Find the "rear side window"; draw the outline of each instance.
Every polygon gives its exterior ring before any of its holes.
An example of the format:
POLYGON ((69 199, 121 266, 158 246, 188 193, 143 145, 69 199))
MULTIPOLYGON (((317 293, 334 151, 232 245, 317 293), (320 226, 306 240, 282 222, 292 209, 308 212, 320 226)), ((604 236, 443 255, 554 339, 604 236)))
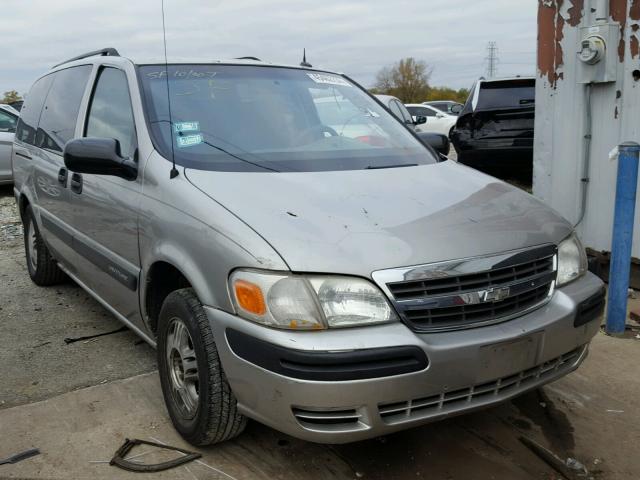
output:
POLYGON ((411 115, 409 111, 407 109, 402 103, 398 102, 398 107, 401 113, 401 119, 406 123, 413 124, 413 120, 411 115))
POLYGON ((36 81, 27 95, 23 105, 17 127, 16 138, 19 140, 29 144, 35 144, 36 132, 45 99, 49 91, 53 79, 53 75, 48 75, 36 81))
POLYGON ((407 108, 412 115, 417 116, 433 117, 436 116, 436 112, 428 108, 422 107, 407 107, 407 108))
POLYGON ((113 138, 119 141, 122 156, 132 158, 137 145, 135 125, 126 75, 123 71, 107 67, 100 72, 91 102, 86 128, 85 137, 113 138))
POLYGON ((398 102, 392 99, 389 103, 389 108, 395 116, 401 120, 404 120, 398 102))
POLYGON ((91 65, 85 65, 61 70, 52 75, 54 77, 53 84, 48 95, 41 115, 36 138, 36 146, 61 153, 65 143, 74 137, 76 123, 81 102, 91 71, 91 65))
POLYGON ((13 133, 16 131, 17 117, 1 109, 0 110, 0 132, 9 133, 13 133))
POLYGON ((475 83, 470 90, 469 94, 460 113, 460 117, 473 111, 473 100, 475 95, 476 87, 477 89, 479 84, 475 83))
POLYGON ((533 107, 535 100, 535 80, 509 80, 511 81, 483 82, 481 86, 478 102, 477 109, 516 108, 529 107, 533 107))

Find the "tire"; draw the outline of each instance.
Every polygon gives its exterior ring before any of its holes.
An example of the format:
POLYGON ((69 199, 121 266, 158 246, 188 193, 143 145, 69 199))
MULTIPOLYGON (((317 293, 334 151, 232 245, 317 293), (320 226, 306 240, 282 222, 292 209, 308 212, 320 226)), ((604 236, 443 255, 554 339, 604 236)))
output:
POLYGON ((31 206, 27 205, 23 217, 24 239, 27 268, 31 279, 37 286, 50 286, 65 282, 66 276, 63 271, 59 268, 55 259, 51 256, 50 252, 40 234, 31 206))
POLYGON ((192 288, 185 288, 170 293, 164 301, 159 315, 157 352, 160 378, 164 399, 173 425, 186 441, 195 446, 203 446, 228 440, 237 436, 245 429, 247 419, 237 411, 237 403, 222 367, 213 335, 206 315, 192 288))

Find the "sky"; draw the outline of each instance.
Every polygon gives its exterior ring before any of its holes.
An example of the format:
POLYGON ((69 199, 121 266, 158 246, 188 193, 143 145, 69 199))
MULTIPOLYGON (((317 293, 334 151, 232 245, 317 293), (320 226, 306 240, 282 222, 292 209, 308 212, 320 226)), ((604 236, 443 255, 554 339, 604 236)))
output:
MULTIPOLYGON (((307 48, 307 60, 315 66, 346 73, 364 86, 373 86, 377 72, 383 67, 409 56, 425 61, 433 70, 431 85, 467 88, 486 71, 487 43, 494 40, 497 44, 499 61, 498 76, 531 75, 535 70, 537 0, 164 0, 168 58, 225 59, 251 55, 273 63, 299 64, 303 48, 307 48)), ((134 59, 163 58, 163 46, 161 0, 21 0, 3 8, 3 46, 0 58, 0 93, 12 89, 25 94, 35 79, 55 64, 84 52, 105 47, 115 47, 122 55, 134 59)))

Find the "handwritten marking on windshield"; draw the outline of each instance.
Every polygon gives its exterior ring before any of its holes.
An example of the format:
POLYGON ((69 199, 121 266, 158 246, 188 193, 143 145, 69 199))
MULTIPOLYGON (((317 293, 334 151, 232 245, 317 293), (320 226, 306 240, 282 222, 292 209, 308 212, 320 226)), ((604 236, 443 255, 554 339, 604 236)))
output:
MULTIPOLYGON (((188 70, 177 70, 170 73, 170 78, 183 79, 210 79, 214 78, 218 74, 215 71, 201 72, 192 69, 188 70)), ((147 77, 151 79, 164 79, 167 73, 166 70, 159 70, 161 71, 151 72, 147 73, 147 77)))

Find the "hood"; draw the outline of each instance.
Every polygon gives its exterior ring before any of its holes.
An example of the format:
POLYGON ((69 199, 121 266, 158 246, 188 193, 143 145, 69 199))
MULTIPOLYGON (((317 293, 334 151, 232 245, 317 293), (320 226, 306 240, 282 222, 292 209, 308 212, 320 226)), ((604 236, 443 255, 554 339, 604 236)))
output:
POLYGON ((376 270, 429 263, 497 253, 548 243, 557 243, 571 233, 571 227, 562 217, 530 195, 501 181, 451 161, 438 164, 390 169, 294 173, 263 173, 221 172, 185 169, 185 175, 192 184, 245 222, 266 240, 281 255, 292 271, 338 273, 369 277, 376 270))

